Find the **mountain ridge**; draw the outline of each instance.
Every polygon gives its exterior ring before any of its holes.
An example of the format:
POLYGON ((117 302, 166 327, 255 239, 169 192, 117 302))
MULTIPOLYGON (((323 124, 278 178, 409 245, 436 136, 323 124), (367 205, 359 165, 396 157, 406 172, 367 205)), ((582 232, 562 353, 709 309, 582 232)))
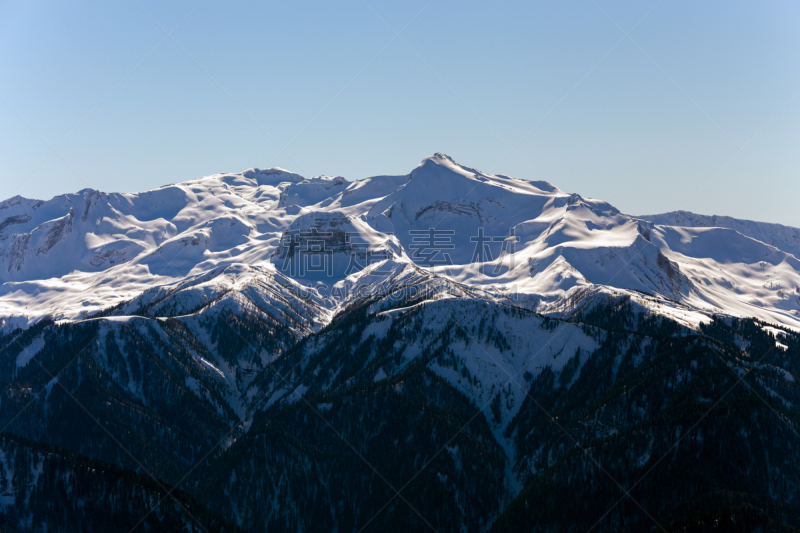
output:
MULTIPOLYGON (((386 176, 349 184, 335 178, 306 180, 276 172, 213 176, 110 202, 88 191, 71 201, 37 207, 59 216, 69 207, 70 232, 43 253, 29 252, 18 274, 31 279, 4 282, 0 308, 9 309, 35 303, 49 311, 27 321, 6 314, 0 334, 0 425, 33 445, 0 441, 0 523, 21 531, 66 530, 59 509, 68 507, 93 530, 104 530, 106 517, 121 509, 132 520, 187 524, 178 500, 162 502, 163 492, 145 490, 142 480, 183 490, 211 522, 227 521, 244 530, 435 530, 562 531, 595 524, 598 531, 647 530, 654 519, 675 531, 725 520, 749 530, 788 531, 800 526, 796 504, 800 477, 792 438, 796 437, 800 338, 789 326, 769 319, 793 308, 767 283, 789 283, 797 273, 796 257, 729 228, 664 225, 622 214, 607 203, 504 177, 485 176, 437 155, 418 168, 416 177, 386 176), (88 260, 119 242, 143 247, 135 257, 111 265, 88 260), (112 476, 90 472, 82 464, 40 454, 41 446, 64 458, 73 453, 121 469, 112 476), (41 269, 77 265, 91 265, 58 278, 36 278, 41 269), (642 514, 607 476, 623 481, 652 514, 642 514), (93 506, 58 503, 71 494, 93 506), (768 319, 747 319, 748 305, 768 319), (96 501, 106 492, 114 501, 96 501)), ((23 223, 47 236, 55 225, 32 217, 23 223)))
POLYGON ((25 326, 46 316, 73 320, 89 317, 150 289, 236 264, 255 265, 282 273, 299 285, 314 284, 329 306, 345 305, 346 299, 336 298, 367 265, 387 261, 387 271, 413 264, 435 275, 443 275, 461 283, 516 295, 528 302, 538 299, 552 307, 572 297, 575 291, 591 286, 644 293, 683 304, 693 311, 695 325, 720 311, 741 317, 752 316, 800 329, 800 307, 797 257, 800 253, 800 230, 784 226, 678 212, 642 217, 626 216, 606 202, 565 193, 552 184, 488 174, 459 164, 438 152, 404 176, 378 176, 348 183, 343 177, 306 178, 282 169, 250 169, 238 174, 217 174, 140 193, 102 193, 89 189, 43 201, 15 197, 0 203, 0 313, 7 325, 25 326), (308 247, 308 239, 290 243, 299 233, 336 233, 335 241, 323 239, 323 247, 333 267, 314 272, 298 264, 309 257, 287 260, 287 246, 308 247), (432 227, 441 235, 439 244, 425 235, 432 227), (722 243, 717 251, 709 244, 713 239, 722 243))

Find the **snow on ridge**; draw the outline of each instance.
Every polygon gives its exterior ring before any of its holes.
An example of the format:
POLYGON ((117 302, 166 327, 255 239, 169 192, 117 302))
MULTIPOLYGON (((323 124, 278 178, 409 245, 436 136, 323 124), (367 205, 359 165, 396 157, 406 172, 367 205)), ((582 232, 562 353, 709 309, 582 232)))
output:
POLYGON ((306 177, 278 168, 216 174, 139 193, 104 193, 88 189, 42 201, 15 196, 0 203, 0 317, 4 322, 25 325, 47 315, 57 319, 83 319, 111 306, 159 294, 158 286, 183 293, 168 309, 190 309, 229 290, 244 290, 230 280, 235 268, 261 269, 307 292, 328 315, 354 298, 352 291, 373 292, 400 285, 410 276, 437 276, 484 295, 520 294, 538 309, 563 307, 577 291, 600 287, 649 295, 664 302, 674 301, 700 313, 751 316, 800 329, 800 228, 679 212, 641 217, 628 217, 604 201, 564 192, 551 184, 484 173, 437 152, 406 175, 373 177, 351 182, 341 177, 306 177), (335 270, 293 271, 288 240, 295 232, 297 245, 307 248, 309 232, 315 232, 335 270))
POLYGON ((800 229, 776 223, 761 222, 716 215, 702 215, 686 211, 681 210, 661 214, 636 217, 661 225, 693 227, 699 228, 704 227, 714 227, 731 229, 751 238, 758 240, 791 254, 800 259, 800 229))
POLYGON ((281 168, 279 167, 270 167, 272 168, 265 169, 251 168, 241 173, 242 176, 249 178, 254 178, 260 182, 267 181, 272 183, 277 179, 285 181, 299 182, 305 179, 303 176, 281 168))

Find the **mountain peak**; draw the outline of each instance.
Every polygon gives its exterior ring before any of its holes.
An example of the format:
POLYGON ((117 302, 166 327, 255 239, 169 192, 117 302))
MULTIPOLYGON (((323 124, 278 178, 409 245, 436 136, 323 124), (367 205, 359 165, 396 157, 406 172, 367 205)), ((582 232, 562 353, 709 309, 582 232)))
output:
POLYGON ((426 180, 459 177, 474 180, 484 181, 491 176, 478 170, 461 165, 448 155, 438 152, 433 155, 426 158, 411 172, 411 178, 423 178, 426 180))
POLYGON ((470 168, 460 164, 451 157, 441 152, 437 152, 432 155, 423 159, 417 169, 431 166, 462 169, 468 172, 482 175, 485 174, 475 169, 470 168))
POLYGON ((436 153, 429 157, 424 159, 429 159, 438 162, 448 162, 452 164, 457 164, 453 158, 445 154, 440 152, 436 152, 436 153))
POLYGON ((440 152, 434 154, 424 159, 411 173, 411 178, 421 175, 427 178, 440 178, 448 174, 452 177, 453 173, 468 179, 505 187, 518 187, 529 192, 534 188, 539 193, 547 195, 558 194, 564 194, 560 189, 547 181, 522 179, 510 177, 505 175, 484 172, 475 168, 465 166, 455 161, 452 157, 440 152))

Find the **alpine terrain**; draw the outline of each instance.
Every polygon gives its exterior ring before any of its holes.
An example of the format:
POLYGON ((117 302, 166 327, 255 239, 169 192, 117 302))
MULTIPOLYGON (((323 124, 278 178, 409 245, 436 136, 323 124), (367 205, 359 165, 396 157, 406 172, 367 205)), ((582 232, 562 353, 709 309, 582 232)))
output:
POLYGON ((549 183, 483 173, 437 153, 407 174, 348 181, 341 177, 305 177, 277 168, 218 174, 141 193, 107 193, 88 189, 44 201, 15 197, 0 202, 0 530, 16 532, 185 531, 547 531, 775 531, 800 531, 800 234, 799 228, 683 212, 629 216, 603 201, 561 191, 549 183))

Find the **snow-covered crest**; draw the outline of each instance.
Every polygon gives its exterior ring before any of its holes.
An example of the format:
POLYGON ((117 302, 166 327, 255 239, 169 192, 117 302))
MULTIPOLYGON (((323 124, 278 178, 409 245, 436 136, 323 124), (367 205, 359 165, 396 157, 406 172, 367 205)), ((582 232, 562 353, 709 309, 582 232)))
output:
POLYGON ((713 313, 755 317, 800 328, 800 230, 783 226, 678 212, 646 217, 626 216, 605 202, 563 192, 551 184, 486 173, 460 164, 438 152, 404 176, 379 176, 351 182, 341 177, 306 178, 278 168, 213 175, 141 193, 103 193, 89 189, 43 201, 15 197, 0 203, 0 313, 6 325, 26 325, 46 315, 62 319, 81 319, 114 305, 164 291, 186 291, 185 302, 203 303, 207 295, 243 290, 231 281, 229 267, 276 279, 312 294, 324 318, 359 297, 351 291, 374 292, 380 287, 397 287, 406 276, 436 277, 543 312, 566 312, 577 294, 625 292, 642 296, 656 312, 664 306, 680 306, 696 322, 713 313), (294 257, 313 262, 313 267, 291 269, 294 257), (204 279, 202 286, 187 281, 204 279))

